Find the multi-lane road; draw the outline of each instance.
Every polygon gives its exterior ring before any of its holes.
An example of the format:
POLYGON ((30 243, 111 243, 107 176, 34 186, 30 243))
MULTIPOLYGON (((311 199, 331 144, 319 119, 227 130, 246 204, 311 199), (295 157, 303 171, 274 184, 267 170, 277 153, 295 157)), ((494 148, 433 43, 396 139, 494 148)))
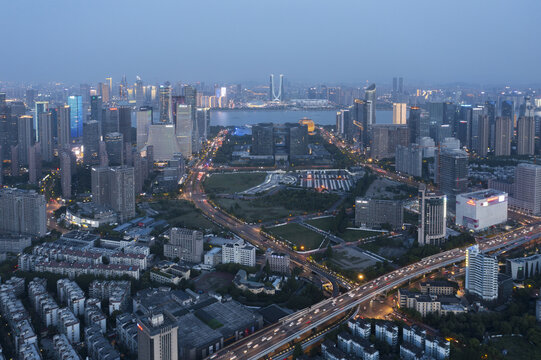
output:
MULTIPOLYGON (((332 320, 345 312, 374 297, 378 294, 386 292, 422 275, 465 259, 465 249, 454 249, 425 258, 414 264, 398 269, 362 285, 354 288, 344 294, 326 300, 288 316, 276 323, 242 339, 210 356, 214 360, 233 360, 240 359, 255 360, 270 355, 277 350, 311 330, 332 320)), ((200 170, 193 171, 185 186, 184 197, 194 202, 196 206, 215 222, 234 232, 239 236, 266 249, 269 244, 256 226, 247 224, 225 213, 211 204, 204 193, 202 186, 202 180, 206 174, 205 165, 208 161, 209 155, 203 157, 195 166, 200 170)), ((522 244, 541 237, 541 223, 537 223, 528 228, 523 227, 507 233, 488 239, 479 239, 478 243, 482 251, 487 252, 522 244)), ((317 273, 321 273, 321 270, 307 262, 305 257, 280 244, 272 243, 272 247, 276 250, 290 254, 292 261, 317 273)), ((328 274, 320 274, 331 279, 334 286, 337 280, 328 274)))
MULTIPOLYGON (((425 258, 414 264, 396 270, 355 288, 344 294, 337 297, 328 299, 284 318, 277 323, 253 334, 210 356, 214 360, 233 360, 238 359, 255 360, 273 353, 278 349, 318 326, 326 323, 350 309, 372 298, 378 294, 385 292, 397 287, 410 280, 465 259, 465 249, 454 249, 425 258)), ((480 249, 484 252, 488 252, 515 244, 521 244, 541 237, 541 228, 530 233, 523 228, 506 234, 479 242, 480 249)))

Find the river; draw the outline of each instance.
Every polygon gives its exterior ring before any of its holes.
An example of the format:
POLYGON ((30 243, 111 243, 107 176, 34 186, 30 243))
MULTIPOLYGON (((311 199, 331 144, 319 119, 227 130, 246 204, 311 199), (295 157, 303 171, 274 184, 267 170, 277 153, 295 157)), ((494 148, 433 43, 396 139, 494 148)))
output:
MULTIPOLYGON (((249 124, 267 123, 270 122, 279 124, 282 123, 297 123, 301 118, 306 117, 312 119, 316 124, 323 125, 336 125, 336 110, 300 110, 296 111, 290 110, 229 110, 225 111, 215 110, 211 110, 211 126, 241 126, 249 124)), ((392 124, 392 111, 386 110, 378 110, 376 113, 376 124, 392 124)))

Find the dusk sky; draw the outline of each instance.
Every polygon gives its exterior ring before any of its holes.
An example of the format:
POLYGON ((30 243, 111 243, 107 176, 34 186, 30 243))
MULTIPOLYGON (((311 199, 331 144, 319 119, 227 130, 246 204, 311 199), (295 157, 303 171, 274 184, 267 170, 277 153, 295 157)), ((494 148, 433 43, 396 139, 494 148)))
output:
POLYGON ((467 0, 442 1, 432 0, 339 0, 335 1, 285 0, 264 1, 244 0, 221 1, 138 0, 50 1, 24 0, 12 1, 2 0, 1 4, 0 31, 3 35, 0 56, 0 80, 89 82, 101 80, 110 74, 117 79, 125 73, 131 82, 138 74, 146 81, 213 81, 220 82, 267 81, 269 73, 283 73, 291 81, 350 83, 369 81, 389 83, 392 77, 399 75, 411 80, 428 83, 535 84, 541 83, 541 48, 539 44, 541 1, 467 0))

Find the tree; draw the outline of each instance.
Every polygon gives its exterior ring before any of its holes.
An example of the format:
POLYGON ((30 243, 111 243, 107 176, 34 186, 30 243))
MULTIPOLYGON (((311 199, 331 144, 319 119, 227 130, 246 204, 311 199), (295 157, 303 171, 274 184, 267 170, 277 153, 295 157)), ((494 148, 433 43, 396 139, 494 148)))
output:
POLYGON ((302 347, 298 342, 296 345, 295 343, 293 354, 293 359, 297 359, 303 356, 304 353, 302 347))
POLYGON ((333 256, 333 250, 331 244, 329 243, 326 250, 325 249, 325 253, 324 253, 326 258, 329 259, 333 256))

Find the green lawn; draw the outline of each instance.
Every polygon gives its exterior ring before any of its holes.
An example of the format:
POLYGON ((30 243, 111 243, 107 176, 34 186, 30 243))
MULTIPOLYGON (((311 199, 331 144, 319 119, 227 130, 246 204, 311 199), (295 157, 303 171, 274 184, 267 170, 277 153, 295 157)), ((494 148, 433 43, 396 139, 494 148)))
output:
MULTIPOLYGON (((343 234, 338 235, 347 242, 356 241, 360 239, 367 238, 379 234, 378 232, 369 231, 363 230, 346 230, 343 234)), ((320 229, 325 231, 329 231, 334 218, 332 217, 327 217, 323 218, 313 219, 305 222, 320 229)))
POLYGON ((318 248, 323 240, 323 236, 300 225, 295 223, 288 224, 267 229, 267 231, 273 235, 289 242, 296 246, 298 250, 302 250, 301 246, 304 246, 304 250, 309 250, 318 248))
POLYGON ((302 214, 304 212, 290 210, 282 206, 271 206, 262 204, 252 200, 246 200, 222 198, 217 198, 213 201, 223 209, 239 218, 251 223, 264 222, 283 218, 302 214))
POLYGON ((223 230, 204 216, 191 202, 184 200, 162 200, 151 204, 151 207, 157 211, 160 212, 159 219, 165 219, 172 227, 183 227, 191 229, 205 230, 209 230, 213 232, 223 230))
POLYGON ((315 219, 305 221, 307 223, 322 230, 327 231, 331 228, 332 220, 333 222, 333 218, 334 217, 331 216, 327 217, 315 219))
POLYGON ((213 174, 205 180, 203 184, 206 192, 220 194, 220 193, 231 194, 241 192, 263 183, 266 177, 266 173, 262 172, 257 173, 235 173, 213 174))

